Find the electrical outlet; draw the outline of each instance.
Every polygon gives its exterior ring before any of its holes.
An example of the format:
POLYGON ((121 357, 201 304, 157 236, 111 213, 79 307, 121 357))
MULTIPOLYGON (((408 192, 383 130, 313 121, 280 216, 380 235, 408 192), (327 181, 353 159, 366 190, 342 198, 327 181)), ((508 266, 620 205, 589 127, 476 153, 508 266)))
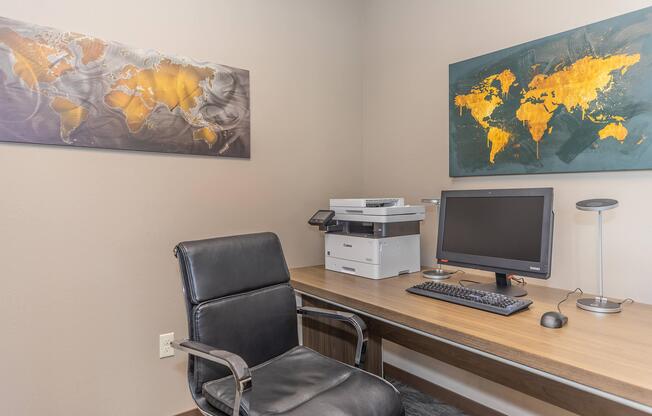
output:
POLYGON ((160 359, 173 356, 175 355, 175 351, 171 344, 174 339, 174 333, 168 333, 166 334, 161 334, 159 340, 159 357, 160 359))

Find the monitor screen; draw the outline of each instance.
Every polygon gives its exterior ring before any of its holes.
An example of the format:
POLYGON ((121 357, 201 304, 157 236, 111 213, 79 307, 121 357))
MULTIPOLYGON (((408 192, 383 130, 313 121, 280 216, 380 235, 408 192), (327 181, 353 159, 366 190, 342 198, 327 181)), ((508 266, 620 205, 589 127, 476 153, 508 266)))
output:
POLYGON ((444 223, 443 250, 448 251, 483 256, 535 262, 539 262, 541 255, 541 240, 543 212, 543 197, 455 197, 447 199, 447 211, 444 223))
POLYGON ((444 191, 442 196, 437 253, 438 258, 445 262, 458 265, 503 273, 515 273, 545 277, 549 276, 552 230, 552 188, 547 188, 528 189, 456 191, 444 191))

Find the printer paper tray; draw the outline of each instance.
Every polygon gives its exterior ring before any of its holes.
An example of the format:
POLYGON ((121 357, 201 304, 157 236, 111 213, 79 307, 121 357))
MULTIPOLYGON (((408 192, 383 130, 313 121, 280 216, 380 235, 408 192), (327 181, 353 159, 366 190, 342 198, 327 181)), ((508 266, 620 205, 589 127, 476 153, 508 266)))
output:
POLYGON ((325 261, 326 263, 326 269, 334 271, 372 279, 381 279, 394 276, 397 274, 386 273, 386 275, 382 275, 380 265, 359 262, 331 257, 327 257, 325 261))

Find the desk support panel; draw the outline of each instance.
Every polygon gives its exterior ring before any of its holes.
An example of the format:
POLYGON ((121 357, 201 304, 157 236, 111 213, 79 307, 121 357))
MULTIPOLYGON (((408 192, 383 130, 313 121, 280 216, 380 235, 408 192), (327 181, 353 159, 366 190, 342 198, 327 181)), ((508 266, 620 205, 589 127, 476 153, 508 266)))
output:
MULTIPOLYGON (((329 320, 324 318, 313 317, 309 319, 302 319, 303 345, 332 358, 350 365, 354 365, 356 351, 357 335, 350 325, 343 322, 329 320)), ((365 361, 362 368, 374 374, 382 376, 382 341, 377 330, 370 325, 368 318, 362 317, 367 325, 368 336, 365 361)), ((333 305, 302 295, 303 306, 342 310, 347 310, 343 308, 333 308, 333 305)))

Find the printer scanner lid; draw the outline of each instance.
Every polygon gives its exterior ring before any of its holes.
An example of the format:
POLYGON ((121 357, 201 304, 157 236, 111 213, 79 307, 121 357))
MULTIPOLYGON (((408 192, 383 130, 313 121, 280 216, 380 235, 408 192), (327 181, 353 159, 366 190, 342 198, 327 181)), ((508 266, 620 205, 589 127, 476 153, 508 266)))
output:
POLYGON ((420 205, 404 205, 404 198, 361 198, 357 199, 330 199, 330 209, 335 212, 335 220, 345 221, 368 222, 378 222, 385 223, 392 222, 419 221, 424 219, 425 215, 425 207, 420 205))
POLYGON ((350 199, 330 199, 330 207, 347 207, 370 208, 385 207, 404 206, 404 198, 354 198, 350 199))

